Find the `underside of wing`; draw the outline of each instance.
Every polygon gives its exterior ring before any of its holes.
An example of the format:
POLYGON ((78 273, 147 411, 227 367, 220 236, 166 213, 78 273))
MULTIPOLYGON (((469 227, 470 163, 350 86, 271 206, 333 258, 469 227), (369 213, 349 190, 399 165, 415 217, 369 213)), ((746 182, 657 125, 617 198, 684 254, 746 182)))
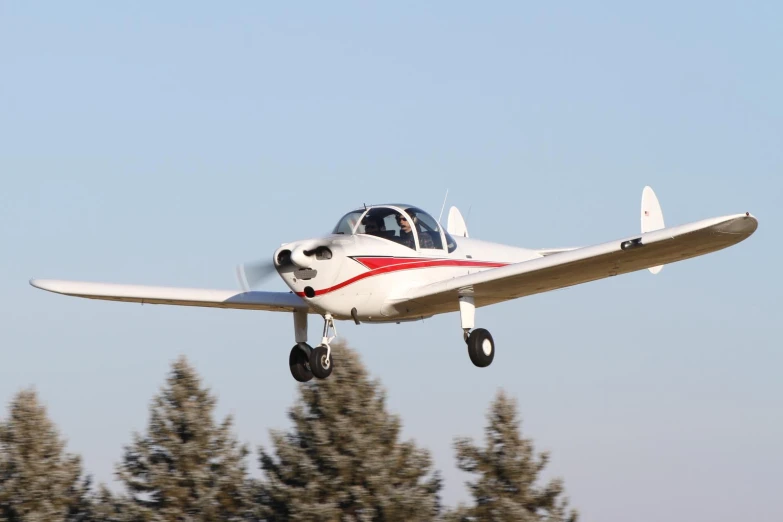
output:
POLYGON ((265 292, 255 291, 239 292, 228 290, 221 290, 148 286, 73 281, 33 279, 29 283, 37 288, 64 295, 94 299, 153 304, 275 311, 309 311, 308 305, 298 296, 292 293, 280 292, 265 292))
POLYGON ((548 291, 683 260, 726 248, 749 237, 757 228, 757 219, 749 214, 737 214, 654 231, 628 238, 592 246, 552 253, 543 257, 411 289, 389 305, 403 315, 419 313, 440 313, 458 310, 458 300, 460 295, 472 295, 476 306, 482 306, 548 291))

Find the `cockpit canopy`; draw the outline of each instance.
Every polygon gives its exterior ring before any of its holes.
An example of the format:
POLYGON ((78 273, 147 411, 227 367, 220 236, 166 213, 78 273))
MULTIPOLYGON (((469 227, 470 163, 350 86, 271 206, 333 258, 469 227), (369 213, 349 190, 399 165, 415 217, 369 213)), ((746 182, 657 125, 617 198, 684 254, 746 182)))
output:
POLYGON ((450 253, 456 248, 456 243, 447 232, 440 227, 436 220, 424 211, 414 206, 401 204, 379 205, 355 210, 343 216, 331 233, 348 235, 357 234, 370 235, 398 243, 414 250, 444 250, 444 245, 450 253))

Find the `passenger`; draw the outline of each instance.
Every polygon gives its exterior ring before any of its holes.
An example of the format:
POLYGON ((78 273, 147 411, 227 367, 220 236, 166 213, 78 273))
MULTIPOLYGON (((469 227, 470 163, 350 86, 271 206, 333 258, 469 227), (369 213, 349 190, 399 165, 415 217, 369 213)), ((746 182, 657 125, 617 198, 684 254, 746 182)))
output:
POLYGON ((379 219, 375 218, 365 218, 365 226, 364 233, 370 235, 382 236, 385 229, 383 222, 379 219))

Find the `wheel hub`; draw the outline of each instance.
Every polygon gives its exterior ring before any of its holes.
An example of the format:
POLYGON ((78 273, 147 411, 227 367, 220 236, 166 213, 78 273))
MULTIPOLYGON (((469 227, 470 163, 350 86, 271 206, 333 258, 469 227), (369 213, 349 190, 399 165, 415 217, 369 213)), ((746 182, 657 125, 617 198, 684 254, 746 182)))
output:
POLYGON ((492 353, 492 342, 488 339, 484 339, 482 343, 482 350, 485 355, 488 356, 492 353))

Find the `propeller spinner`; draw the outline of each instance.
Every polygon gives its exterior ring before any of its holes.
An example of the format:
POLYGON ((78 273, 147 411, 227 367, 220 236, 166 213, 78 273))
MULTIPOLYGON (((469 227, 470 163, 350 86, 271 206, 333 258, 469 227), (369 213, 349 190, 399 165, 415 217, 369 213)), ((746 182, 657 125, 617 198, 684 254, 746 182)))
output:
MULTIPOLYGON (((331 259, 332 253, 328 246, 324 244, 323 240, 317 239, 286 245, 275 254, 279 266, 293 265, 303 270, 311 267, 314 259, 331 259)), ((245 292, 257 289, 278 271, 272 259, 253 261, 241 264, 236 267, 236 275, 240 288, 245 292)))

